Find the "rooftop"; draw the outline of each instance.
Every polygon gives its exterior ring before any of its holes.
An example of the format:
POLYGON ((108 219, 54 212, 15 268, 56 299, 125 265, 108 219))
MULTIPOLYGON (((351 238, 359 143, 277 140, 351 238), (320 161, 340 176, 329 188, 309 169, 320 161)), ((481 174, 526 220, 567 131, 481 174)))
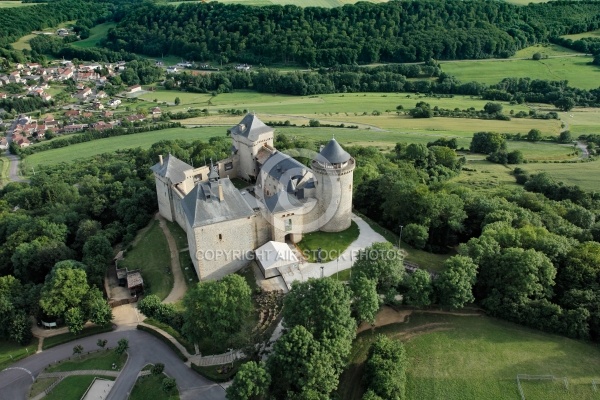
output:
POLYGON ((173 156, 169 154, 165 158, 161 164, 160 162, 151 167, 151 170, 156 173, 160 176, 164 178, 168 178, 174 184, 182 182, 186 179, 185 171, 193 169, 193 167, 173 156))
POLYGON ((235 126, 230 129, 230 133, 233 135, 238 135, 243 136, 247 138, 252 141, 258 140, 259 136, 265 133, 271 132, 274 130, 272 128, 266 125, 253 113, 248 113, 242 120, 239 124, 235 126))
POLYGON ((329 163, 334 164, 340 164, 349 161, 351 157, 350 154, 345 151, 333 137, 325 147, 321 150, 320 155, 326 159, 329 163))

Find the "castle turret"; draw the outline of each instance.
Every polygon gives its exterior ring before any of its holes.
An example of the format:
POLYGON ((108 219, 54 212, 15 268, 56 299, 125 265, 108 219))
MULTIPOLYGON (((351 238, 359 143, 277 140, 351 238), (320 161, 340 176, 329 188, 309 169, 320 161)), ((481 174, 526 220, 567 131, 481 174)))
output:
POLYGON ((254 114, 250 113, 245 116, 239 124, 229 129, 233 142, 233 146, 236 150, 239 158, 239 177, 248 181, 253 182, 257 179, 259 169, 256 161, 259 150, 264 146, 273 146, 274 129, 266 125, 254 114))
POLYGON ((317 180, 316 196, 319 202, 320 219, 322 223, 320 230, 327 232, 337 232, 342 231, 350 227, 351 222, 353 181, 353 173, 355 166, 355 161, 339 144, 335 139, 332 139, 312 161, 311 166, 317 180))

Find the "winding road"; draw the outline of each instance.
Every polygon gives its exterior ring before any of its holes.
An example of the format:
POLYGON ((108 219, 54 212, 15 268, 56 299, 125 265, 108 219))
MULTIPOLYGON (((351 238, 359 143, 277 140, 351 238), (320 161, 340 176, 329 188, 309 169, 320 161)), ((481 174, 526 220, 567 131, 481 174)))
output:
POLYGON ((18 156, 11 154, 8 151, 6 154, 6 158, 8 159, 10 163, 9 174, 9 180, 12 182, 29 182, 29 180, 22 178, 19 174, 19 162, 20 160, 18 156))
POLYGON ((127 398, 134 385, 140 370, 148 363, 163 363, 165 367, 165 372, 171 377, 176 379, 182 400, 198 399, 207 400, 225 400, 225 391, 221 386, 197 374, 183 363, 168 346, 148 333, 136 330, 126 330, 100 334, 92 336, 58 346, 26 358, 13 364, 8 368, 0 372, 0 400, 16 400, 27 399, 30 387, 35 378, 50 364, 72 356, 72 350, 74 345, 82 345, 84 350, 94 350, 98 348, 96 343, 99 338, 108 340, 108 346, 112 348, 116 346, 119 339, 126 337, 129 341, 128 360, 106 400, 122 400, 127 398))

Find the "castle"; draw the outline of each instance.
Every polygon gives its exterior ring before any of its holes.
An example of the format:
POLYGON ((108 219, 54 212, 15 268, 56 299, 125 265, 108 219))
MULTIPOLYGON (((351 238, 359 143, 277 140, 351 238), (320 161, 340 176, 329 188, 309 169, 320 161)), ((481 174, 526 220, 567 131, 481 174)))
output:
POLYGON ((176 221, 186 233, 191 257, 199 280, 218 279, 245 266, 254 250, 270 241, 298 243, 305 233, 316 231, 337 232, 347 229, 351 223, 353 173, 356 161, 333 139, 318 152, 304 149, 289 153, 310 160, 309 167, 274 148, 274 131, 253 114, 247 114, 240 123, 229 130, 233 143, 230 157, 207 166, 195 168, 171 155, 159 156, 159 162, 150 168, 154 173, 160 214, 169 221, 176 221), (233 177, 249 183, 246 189, 237 189, 232 182, 233 177))

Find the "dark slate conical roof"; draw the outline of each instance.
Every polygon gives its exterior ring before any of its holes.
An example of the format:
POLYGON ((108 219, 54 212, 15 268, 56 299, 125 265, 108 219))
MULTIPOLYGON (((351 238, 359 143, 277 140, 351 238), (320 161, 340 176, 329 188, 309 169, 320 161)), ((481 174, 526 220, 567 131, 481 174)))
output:
POLYGON ((320 155, 324 157, 329 163, 334 164, 338 164, 343 163, 349 161, 351 157, 350 154, 345 151, 333 137, 325 147, 321 150, 320 155))

